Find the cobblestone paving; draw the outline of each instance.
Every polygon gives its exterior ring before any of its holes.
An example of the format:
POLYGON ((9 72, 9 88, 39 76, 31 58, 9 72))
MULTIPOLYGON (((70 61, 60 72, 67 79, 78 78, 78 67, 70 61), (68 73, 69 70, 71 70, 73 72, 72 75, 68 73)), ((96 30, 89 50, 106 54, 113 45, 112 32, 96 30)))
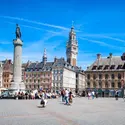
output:
POLYGON ((75 98, 73 102, 72 106, 67 106, 62 103, 61 103, 60 99, 52 100, 48 100, 48 104, 47 107, 43 108, 38 108, 37 105, 39 100, 0 100, 0 125, 125 125, 125 103, 122 98, 117 101, 115 99, 109 98, 102 99, 102 98, 91 100, 86 99, 88 98, 75 98))

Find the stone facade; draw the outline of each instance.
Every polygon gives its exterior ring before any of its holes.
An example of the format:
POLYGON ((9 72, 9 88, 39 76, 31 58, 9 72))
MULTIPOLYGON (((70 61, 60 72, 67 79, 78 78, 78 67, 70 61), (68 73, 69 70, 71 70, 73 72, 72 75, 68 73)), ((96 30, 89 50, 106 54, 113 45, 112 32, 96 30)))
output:
POLYGON ((33 63, 29 61, 25 65, 24 77, 23 79, 26 86, 26 89, 34 90, 35 89, 39 89, 41 87, 46 90, 51 90, 52 88, 52 68, 53 62, 47 62, 46 50, 44 50, 43 58, 42 62, 33 62, 33 63))
POLYGON ((13 65, 11 60, 6 60, 1 62, 3 62, 3 87, 8 88, 11 86, 11 82, 13 77, 13 65))
POLYGON ((44 70, 44 71, 39 69, 37 70, 26 69, 25 71, 25 75, 24 78, 25 76, 24 82, 26 86, 26 89, 35 90, 33 89, 38 89, 42 86, 43 89, 47 90, 51 90, 52 78, 52 72, 50 71, 44 70))
POLYGON ((85 86, 86 88, 85 84, 86 85, 85 77, 85 73, 83 71, 76 74, 76 81, 77 79, 76 84, 76 89, 77 93, 83 93, 81 92, 85 91, 85 86))
POLYGON ((71 88, 71 89, 75 90, 76 84, 76 73, 73 65, 72 67, 68 62, 66 62, 64 58, 60 58, 60 59, 55 58, 54 61, 54 63, 52 67, 53 73, 53 91, 57 91, 63 88, 67 88, 67 89, 71 88))
POLYGON ((70 89, 71 88, 73 90, 75 90, 76 86, 76 75, 75 71, 72 70, 67 68, 64 68, 63 75, 63 87, 66 88, 70 89))
POLYGON ((125 79, 125 53, 122 54, 124 55, 117 57, 119 56, 112 56, 111 52, 107 58, 105 58, 101 57, 101 54, 97 54, 97 58, 95 62, 89 67, 87 69, 85 72, 86 74, 86 88, 89 88, 94 89, 94 88, 106 90, 112 90, 121 89, 124 83, 125 79))
POLYGON ((3 87, 3 76, 2 78, 3 72, 3 65, 1 61, 0 63, 0 87, 3 87))
MULTIPOLYGON (((75 67, 70 65, 69 63, 64 60, 64 58, 54 58, 54 61, 52 62, 48 62, 44 63, 43 61, 41 62, 34 62, 36 63, 29 62, 28 61, 27 66, 25 70, 24 81, 25 84, 27 89, 36 89, 40 88, 41 85, 43 89, 44 89, 56 92, 57 91, 62 90, 60 89, 65 88, 69 89, 70 88, 75 91, 77 82, 76 74, 78 74, 78 82, 81 86, 82 87, 86 86, 80 84, 85 84, 83 80, 80 79, 85 78, 80 75, 86 76, 82 73, 81 75, 80 73, 81 71, 79 67, 75 67)), ((80 88, 83 90, 86 88, 80 88)))

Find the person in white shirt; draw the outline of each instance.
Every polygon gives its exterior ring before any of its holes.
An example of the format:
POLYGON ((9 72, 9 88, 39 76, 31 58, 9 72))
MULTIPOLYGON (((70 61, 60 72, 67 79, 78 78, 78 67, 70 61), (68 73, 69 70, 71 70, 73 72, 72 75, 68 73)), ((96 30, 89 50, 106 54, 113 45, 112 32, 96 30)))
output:
POLYGON ((69 95, 69 92, 66 88, 65 93, 65 97, 66 105, 70 104, 69 103, 68 99, 69 95))
POLYGON ((42 104, 44 108, 45 107, 47 103, 47 100, 45 98, 45 91, 43 91, 42 93, 41 102, 41 106, 42 104))
POLYGON ((95 93, 96 92, 92 91, 92 99, 94 99, 95 93))

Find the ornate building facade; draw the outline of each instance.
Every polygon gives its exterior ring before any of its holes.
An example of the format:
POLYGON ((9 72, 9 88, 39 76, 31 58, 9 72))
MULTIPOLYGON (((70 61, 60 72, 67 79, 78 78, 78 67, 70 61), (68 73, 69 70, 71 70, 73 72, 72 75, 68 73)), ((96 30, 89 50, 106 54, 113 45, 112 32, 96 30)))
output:
MULTIPOLYGON (((43 60, 42 62, 38 62, 32 63, 33 62, 28 62, 26 68, 25 67, 24 78, 24 82, 26 86, 27 89, 31 89, 31 90, 40 88, 42 86, 43 89, 48 90, 55 92, 56 92, 64 88, 71 89, 74 91, 76 90, 76 86, 77 88, 77 90, 80 91, 85 89, 85 79, 81 79, 86 77, 82 77, 86 75, 84 73, 79 67, 75 66, 75 67, 70 65, 69 63, 64 60, 64 58, 54 58, 54 61, 52 62, 47 62, 47 58, 46 56, 46 61, 45 63, 43 58, 43 60)), ((44 56, 42 57, 44 58, 44 56)))
POLYGON ((101 57, 101 54, 97 54, 97 58, 95 62, 89 67, 87 69, 85 72, 86 74, 86 88, 95 89, 101 89, 103 92, 108 93, 110 92, 108 91, 118 90, 119 88, 119 91, 122 87, 124 83, 125 79, 125 53, 122 54, 124 55, 117 57, 119 56, 112 56, 112 54, 111 52, 107 58, 105 58, 101 57))
POLYGON ((24 78, 23 79, 26 86, 26 89, 31 89, 31 90, 35 89, 39 89, 42 86, 43 89, 51 90, 52 84, 52 68, 53 62, 47 62, 46 50, 44 50, 43 61, 41 62, 37 62, 33 63, 29 61, 28 62, 25 68, 24 74, 24 78))

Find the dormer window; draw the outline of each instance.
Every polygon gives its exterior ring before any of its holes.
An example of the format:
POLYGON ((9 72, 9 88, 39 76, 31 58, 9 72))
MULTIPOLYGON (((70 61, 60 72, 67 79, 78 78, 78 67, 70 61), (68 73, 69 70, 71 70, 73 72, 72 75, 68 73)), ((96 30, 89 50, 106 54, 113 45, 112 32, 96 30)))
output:
POLYGON ((123 53, 121 57, 122 60, 125 60, 125 53, 123 53))
POLYGON ((94 66, 93 65, 92 70, 96 70, 96 67, 98 66, 94 66))
POLYGON ((115 69, 115 65, 111 65, 110 69, 115 69))
POLYGON ((101 64, 98 68, 98 70, 102 70, 102 66, 103 67, 101 64))
POLYGON ((107 70, 109 67, 109 65, 106 65, 104 68, 104 70, 107 70))
POLYGON ((117 69, 122 69, 122 65, 118 65, 117 69))

